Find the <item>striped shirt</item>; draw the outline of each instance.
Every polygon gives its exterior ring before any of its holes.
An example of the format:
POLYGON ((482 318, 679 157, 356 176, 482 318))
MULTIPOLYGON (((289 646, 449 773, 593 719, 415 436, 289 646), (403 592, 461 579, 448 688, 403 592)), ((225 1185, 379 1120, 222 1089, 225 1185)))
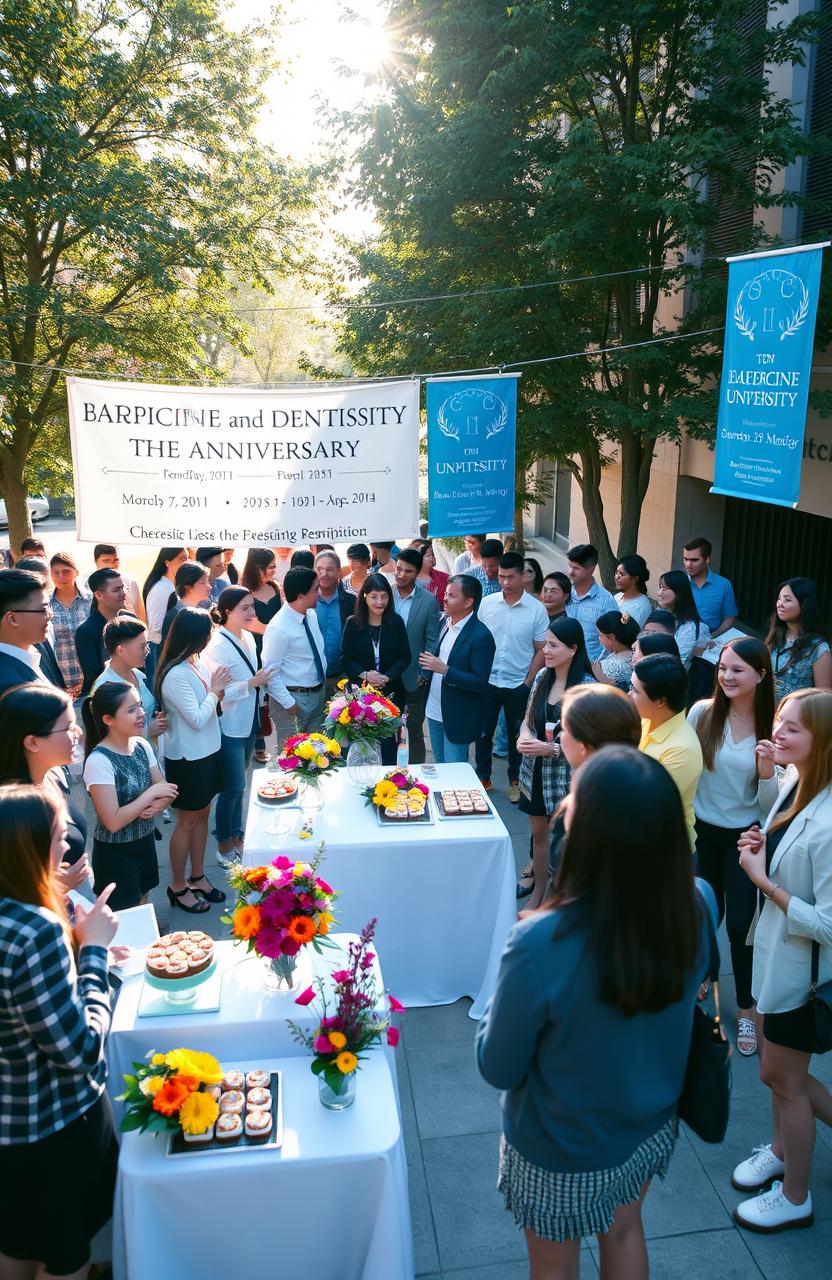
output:
POLYGON ((54 591, 50 600, 53 612, 52 620, 54 633, 53 646, 67 689, 73 697, 80 693, 83 680, 83 674, 75 647, 75 631, 89 616, 92 601, 92 597, 76 587, 76 594, 69 606, 63 605, 54 591))
POLYGON ((110 1024, 110 1004, 107 971, 107 949, 89 945, 81 948, 78 971, 59 918, 44 908, 0 897, 0 1097, 0 1145, 33 1144, 66 1127, 92 1107, 104 1091, 106 1075, 104 1047, 110 1024))
POLYGON ((482 592, 483 598, 501 591, 501 587, 498 578, 490 579, 481 566, 477 566, 466 571, 468 575, 474 578, 482 584, 482 592))

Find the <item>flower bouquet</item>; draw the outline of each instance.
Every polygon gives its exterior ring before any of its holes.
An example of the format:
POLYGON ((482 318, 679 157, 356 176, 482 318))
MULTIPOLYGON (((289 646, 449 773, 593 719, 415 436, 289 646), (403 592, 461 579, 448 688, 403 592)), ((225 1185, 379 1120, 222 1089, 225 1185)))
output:
POLYGON ((119 1129, 124 1132, 135 1130, 157 1133, 175 1133, 181 1129, 187 1135, 193 1137, 204 1134, 212 1128, 219 1114, 219 1105, 209 1089, 223 1081, 223 1069, 211 1054, 180 1048, 163 1055, 151 1050, 145 1063, 134 1062, 135 1074, 124 1074, 126 1090, 119 1100, 125 1102, 125 1113, 119 1129))
POLYGON ((330 945, 327 936, 334 921, 330 908, 338 893, 317 874, 324 849, 323 843, 311 863, 294 862, 284 855, 276 857, 270 865, 253 868, 233 867, 228 878, 237 898, 233 911, 220 920, 230 926, 235 939, 246 944, 247 950, 269 960, 269 984, 276 987, 283 981, 291 988, 298 955, 303 947, 311 944, 316 951, 330 945))
POLYGON ((295 735, 286 740, 278 762, 281 769, 296 776, 301 786, 301 806, 308 811, 320 808, 321 801, 318 789, 321 777, 325 771, 341 763, 342 750, 339 742, 321 733, 312 732, 295 735))
POLYGON ((327 704, 325 726, 339 743, 347 745, 357 742, 377 742, 396 733, 401 723, 400 709, 370 684, 353 685, 346 681, 340 681, 338 687, 340 692, 327 704))
POLYGON ((429 794, 429 787, 404 769, 397 768, 384 774, 380 780, 363 790, 366 804, 378 806, 388 817, 421 817, 425 812, 429 794))
MULTIPOLYGON (((372 971, 374 954, 370 949, 377 921, 374 917, 363 929, 357 942, 349 942, 347 967, 331 974, 335 990, 335 1003, 331 1010, 327 1004, 325 983, 320 978, 296 998, 297 1005, 308 1006, 317 998, 323 1011, 319 1025, 312 1033, 290 1021, 289 1026, 296 1040, 313 1053, 311 1071, 318 1077, 320 1098, 323 1105, 333 1110, 342 1110, 355 1100, 355 1077, 361 1058, 385 1036, 388 1044, 394 1048, 399 1042, 399 1031, 391 1023, 390 1016, 380 1014, 377 1009, 381 994, 372 971)), ((388 994, 389 1012, 404 1013, 404 1005, 388 994)))

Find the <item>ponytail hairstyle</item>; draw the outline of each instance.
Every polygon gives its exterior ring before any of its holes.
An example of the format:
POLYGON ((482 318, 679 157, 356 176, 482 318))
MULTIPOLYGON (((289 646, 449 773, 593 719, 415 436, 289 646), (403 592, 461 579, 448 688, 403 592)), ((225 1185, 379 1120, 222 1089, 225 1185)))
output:
POLYGON ((57 915, 71 940, 63 896, 57 887, 52 873, 51 856, 52 831, 61 810, 61 803, 50 789, 29 784, 0 786, 0 849, 0 896, 37 907, 43 907, 57 915))
POLYGON ((175 615, 160 653, 155 676, 155 694, 158 707, 163 710, 162 684, 169 671, 175 666, 200 653, 207 645, 211 635, 213 626, 211 615, 204 609, 185 606, 175 615))
POLYGON ((132 685, 116 681, 107 680, 101 683, 92 695, 84 700, 82 707, 82 715, 85 731, 85 761, 93 750, 108 735, 109 728, 102 718, 106 715, 115 716, 128 693, 136 693, 132 685))
POLYGON ((618 558, 617 562, 628 576, 632 577, 639 592, 647 595, 647 583, 650 576, 649 569, 643 557, 638 554, 628 554, 618 558))
POLYGON ((618 643, 630 648, 632 647, 639 634, 639 628, 637 622, 625 612, 616 609, 605 612, 596 619, 596 626, 599 633, 613 636, 618 643))
POLYGON ((222 626, 226 624, 229 615, 246 597, 252 595, 248 587, 236 585, 224 588, 209 612, 212 620, 216 625, 222 626))
MULTIPOLYGON (((755 689, 753 707, 756 741, 771 738, 775 700, 771 655, 761 640, 750 636, 725 643, 721 653, 733 651, 740 660, 748 665, 761 677, 755 689)), ((702 749, 704 767, 710 771, 714 771, 716 755, 723 742, 731 704, 718 682, 713 696, 705 702, 704 707, 695 727, 702 749)))
POLYGON ((8 689, 0 698, 0 779, 6 782, 27 783, 31 780, 24 740, 29 735, 40 737, 50 734, 61 715, 72 706, 72 700, 65 691, 54 686, 33 681, 8 689))
POLYGON ((144 583, 142 590, 142 596, 145 603, 150 589, 167 574, 168 564, 188 549, 184 547, 162 547, 159 551, 155 561, 144 583))

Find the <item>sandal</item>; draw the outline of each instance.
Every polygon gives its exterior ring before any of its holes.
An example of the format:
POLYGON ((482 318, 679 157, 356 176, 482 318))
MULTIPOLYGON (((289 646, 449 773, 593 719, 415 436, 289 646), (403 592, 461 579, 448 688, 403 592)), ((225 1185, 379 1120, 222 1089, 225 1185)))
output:
POLYGON ((738 1017, 737 1044, 738 1052, 743 1056, 753 1056, 758 1049, 755 1023, 750 1018, 738 1017))
POLYGON ((267 764, 271 758, 269 752, 264 749, 256 750, 254 758, 257 764, 267 764))
POLYGON ((167 888, 167 895, 172 908, 181 908, 185 913, 198 914, 203 913, 209 909, 208 903, 204 902, 197 898, 194 904, 190 905, 183 903, 180 899, 186 894, 194 892, 189 885, 180 891, 174 891, 169 885, 167 888))
POLYGON ((213 886, 204 874, 196 877, 188 877, 188 882, 191 889, 195 894, 199 894, 206 902, 213 903, 221 903, 226 901, 226 894, 222 891, 213 886), (204 881, 208 886, 208 891, 201 888, 197 887, 200 881, 204 881))
POLYGON ((706 979, 700 986, 697 995, 697 1002, 702 1002, 706 1000, 710 992, 711 983, 710 979, 706 979))

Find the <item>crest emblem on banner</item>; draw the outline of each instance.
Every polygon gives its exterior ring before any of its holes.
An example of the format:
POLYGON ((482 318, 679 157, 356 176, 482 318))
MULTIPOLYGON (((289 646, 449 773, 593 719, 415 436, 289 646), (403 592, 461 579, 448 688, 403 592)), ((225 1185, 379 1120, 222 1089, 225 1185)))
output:
POLYGON ((505 402, 492 391, 481 388, 470 388, 455 392, 443 401, 437 413, 437 425, 444 436, 457 442, 480 437, 487 440, 503 431, 508 421, 508 408, 505 402))
POLYGON ((779 268, 769 268, 745 283, 735 301, 733 320, 739 332, 751 342, 766 338, 783 340, 799 331, 808 317, 810 306, 810 294, 802 279, 790 271, 779 268))

